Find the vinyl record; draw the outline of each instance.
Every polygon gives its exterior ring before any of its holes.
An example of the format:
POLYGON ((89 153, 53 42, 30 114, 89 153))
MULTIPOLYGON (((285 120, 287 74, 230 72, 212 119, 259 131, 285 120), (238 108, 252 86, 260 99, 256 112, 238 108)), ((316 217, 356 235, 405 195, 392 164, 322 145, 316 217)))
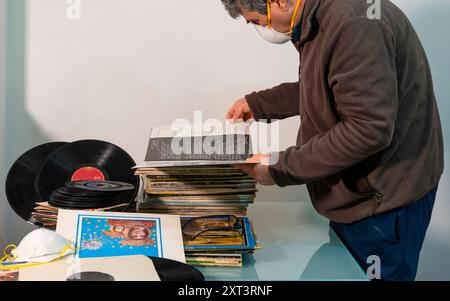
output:
POLYGON ((92 203, 71 202, 67 201, 58 201, 50 197, 49 204, 50 205, 56 208, 63 209, 82 210, 99 209, 109 207, 114 205, 115 204, 99 203, 100 202, 92 203))
POLYGON ((89 197, 83 196, 79 197, 79 196, 68 195, 64 193, 60 193, 61 189, 58 189, 50 195, 49 200, 49 204, 56 207, 61 208, 84 209, 95 209, 107 207, 111 206, 116 204, 116 201, 111 198, 99 197, 89 197))
POLYGON ((79 197, 67 196, 59 194, 55 192, 50 196, 50 200, 54 199, 52 200, 63 202, 70 202, 74 203, 78 202, 81 204, 95 204, 93 203, 99 204, 103 202, 108 203, 115 203, 115 202, 106 198, 95 198, 79 197))
POLYGON ((112 275, 105 273, 93 271, 89 271, 87 272, 82 272, 73 274, 69 276, 66 280, 69 281, 115 281, 115 279, 112 275))
POLYGON ((43 144, 32 149, 23 154, 12 166, 7 176, 6 183, 6 195, 12 209, 22 218, 27 221, 29 221, 36 203, 40 201, 36 190, 35 189, 35 181, 42 165, 49 155, 58 149, 68 144, 65 142, 52 142, 54 143, 43 144))
POLYGON ((191 281, 204 281, 204 277, 202 273, 198 270, 192 266, 176 261, 168 259, 162 258, 152 257, 148 257, 152 260, 157 272, 159 276, 162 281, 184 281, 182 282, 191 281))
POLYGON ((127 152, 115 145, 104 141, 92 140, 82 140, 74 142, 62 147, 50 155, 48 159, 43 164, 37 178, 36 187, 40 199, 45 200, 49 200, 50 195, 59 188, 65 186, 66 182, 87 181, 115 181, 129 183, 134 185, 136 189, 121 194, 116 197, 116 201, 123 203, 130 203, 135 199, 139 185, 139 178, 133 174, 132 168, 136 165, 134 161, 127 152))
POLYGON ((91 198, 89 199, 96 198, 105 198, 110 196, 111 195, 117 195, 115 194, 109 194, 97 192, 88 191, 84 190, 71 189, 67 187, 62 187, 58 189, 53 193, 63 196, 75 197, 80 198, 91 198))
POLYGON ((66 187, 74 191, 78 190, 86 192, 87 191, 91 192, 110 193, 117 193, 129 191, 134 190, 135 186, 131 184, 127 183, 120 182, 114 181, 78 181, 76 182, 66 182, 66 187))

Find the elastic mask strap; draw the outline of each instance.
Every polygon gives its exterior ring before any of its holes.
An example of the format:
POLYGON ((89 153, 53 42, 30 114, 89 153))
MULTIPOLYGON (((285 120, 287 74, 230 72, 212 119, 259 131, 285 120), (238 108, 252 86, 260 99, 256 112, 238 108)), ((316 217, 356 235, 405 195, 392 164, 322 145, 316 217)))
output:
MULTIPOLYGON (((295 20, 299 11, 300 8, 303 1, 302 0, 298 0, 291 20, 290 32, 287 34, 291 34, 295 25, 295 20)), ((271 7, 270 0, 267 0, 267 10, 268 24, 268 28, 271 29, 272 29, 271 7)))
POLYGON ((5 255, 0 261, 0 270, 13 270, 30 267, 45 265, 53 262, 65 257, 65 255, 66 251, 70 249, 70 250, 74 252, 76 250, 71 246, 73 245, 67 244, 62 250, 56 258, 48 262, 40 263, 27 263, 14 265, 14 264, 9 265, 4 265, 3 263, 6 259, 10 258, 14 258, 13 257, 12 255, 7 253, 7 249, 11 247, 12 246, 17 247, 14 245, 8 245, 5 249, 4 253, 5 255))
POLYGON ((4 262, 6 260, 14 257, 11 252, 15 249, 17 248, 17 246, 13 244, 9 244, 11 245, 6 246, 3 252, 3 256, 4 255, 0 260, 0 263, 4 262))
POLYGON ((291 22, 290 33, 292 32, 295 25, 295 20, 299 11, 301 5, 303 1, 302 0, 298 0, 294 12, 291 22))

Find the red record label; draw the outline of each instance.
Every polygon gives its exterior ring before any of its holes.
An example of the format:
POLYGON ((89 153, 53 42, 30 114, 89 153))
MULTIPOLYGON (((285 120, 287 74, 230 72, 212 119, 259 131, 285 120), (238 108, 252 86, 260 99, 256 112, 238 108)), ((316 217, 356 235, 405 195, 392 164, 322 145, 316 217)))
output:
POLYGON ((79 169, 73 173, 71 180, 72 182, 83 181, 105 181, 106 179, 104 173, 97 168, 87 166, 89 167, 84 167, 79 169))

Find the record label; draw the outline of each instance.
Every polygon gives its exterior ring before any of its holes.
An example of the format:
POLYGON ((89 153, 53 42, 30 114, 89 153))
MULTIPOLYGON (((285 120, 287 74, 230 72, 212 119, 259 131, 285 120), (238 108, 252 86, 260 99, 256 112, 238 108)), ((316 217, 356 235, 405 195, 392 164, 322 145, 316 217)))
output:
POLYGON ((88 167, 83 167, 79 169, 74 172, 70 180, 74 182, 79 181, 105 181, 106 178, 103 172, 99 169, 95 167, 87 166, 88 167))

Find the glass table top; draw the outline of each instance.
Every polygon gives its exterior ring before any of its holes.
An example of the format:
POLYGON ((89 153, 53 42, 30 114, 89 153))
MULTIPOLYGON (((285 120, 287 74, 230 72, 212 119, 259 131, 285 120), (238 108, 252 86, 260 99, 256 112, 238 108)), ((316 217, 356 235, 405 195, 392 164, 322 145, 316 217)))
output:
POLYGON ((330 229, 328 220, 320 216, 314 209, 311 203, 301 202, 257 202, 249 207, 249 216, 253 223, 256 235, 262 244, 262 249, 257 251, 254 255, 244 255, 242 268, 227 267, 222 268, 214 267, 198 267, 208 281, 258 281, 296 281, 300 280, 311 281, 329 281, 338 280, 367 281, 367 276, 334 232, 330 229))

